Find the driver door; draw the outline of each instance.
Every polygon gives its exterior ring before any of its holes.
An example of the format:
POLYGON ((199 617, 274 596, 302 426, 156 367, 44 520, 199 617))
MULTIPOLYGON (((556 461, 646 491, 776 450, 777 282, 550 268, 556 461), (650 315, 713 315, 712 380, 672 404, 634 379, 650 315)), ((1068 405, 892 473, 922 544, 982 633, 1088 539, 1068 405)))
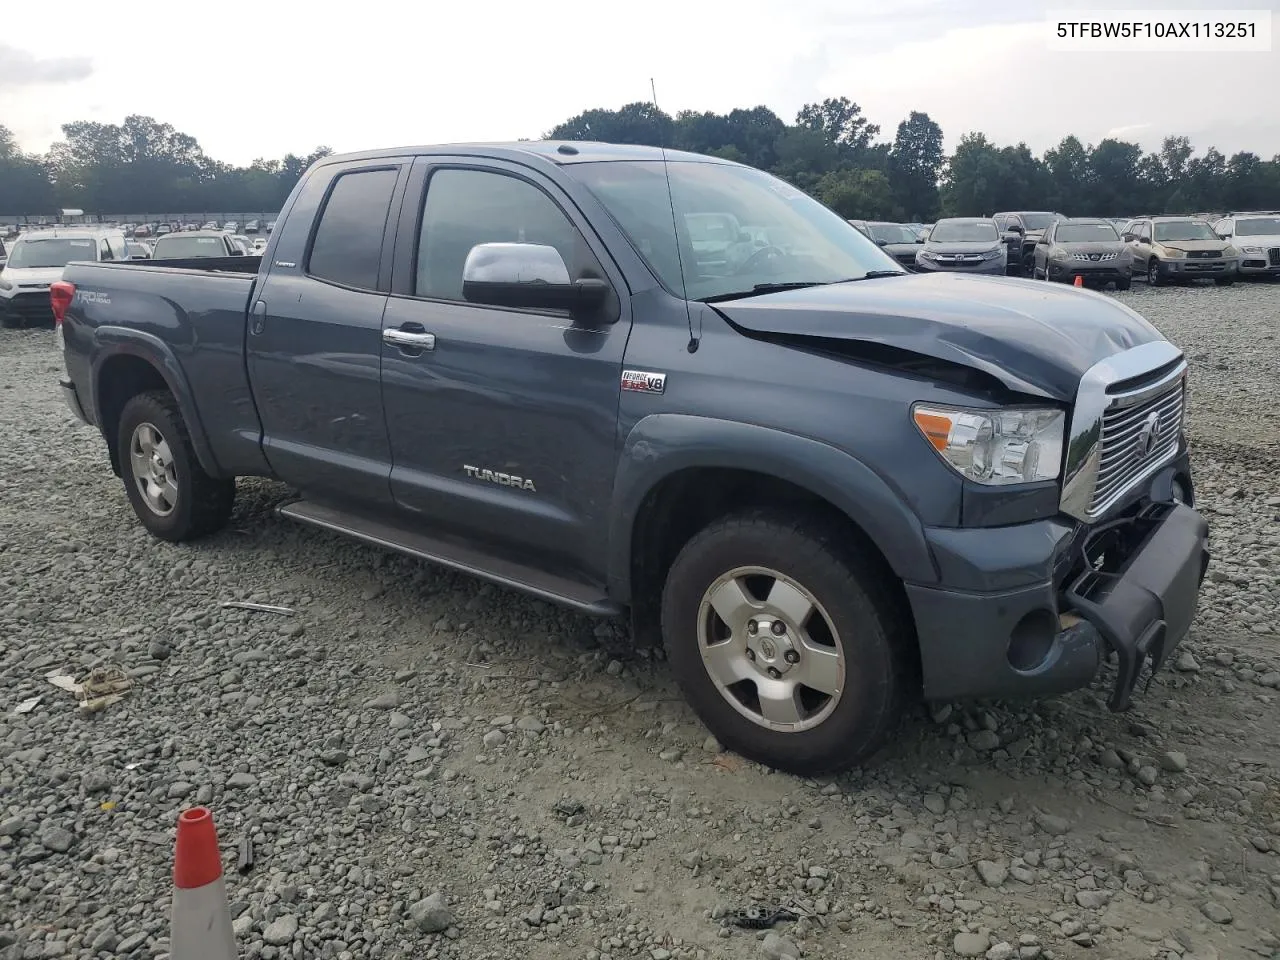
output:
POLYGON ((434 531, 455 530, 509 555, 551 554, 565 573, 598 570, 618 455, 618 415, 624 350, 630 329, 629 299, 623 279, 590 228, 552 182, 525 168, 497 160, 429 158, 416 161, 398 227, 392 295, 383 317, 382 390, 392 457, 391 493, 406 522, 434 531), (504 307, 470 302, 463 297, 463 265, 474 245, 496 243, 548 244, 559 252, 572 278, 602 277, 613 287, 613 307, 605 320, 580 326, 566 310, 504 307))

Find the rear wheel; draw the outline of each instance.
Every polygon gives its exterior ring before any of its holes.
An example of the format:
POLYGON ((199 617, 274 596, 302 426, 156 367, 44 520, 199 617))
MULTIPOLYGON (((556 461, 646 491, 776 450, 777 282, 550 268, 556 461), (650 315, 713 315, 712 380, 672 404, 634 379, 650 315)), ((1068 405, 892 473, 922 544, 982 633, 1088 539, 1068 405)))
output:
POLYGON ((192 540, 213 533, 225 525, 230 518, 235 494, 235 479, 215 478, 206 473, 196 457, 187 428, 174 398, 168 392, 154 391, 133 396, 125 405, 120 417, 117 450, 127 495, 140 521, 155 537, 174 542, 192 540))
POLYGON ((907 627, 889 600, 893 586, 877 566, 823 533, 821 526, 761 514, 720 520, 696 535, 681 551, 668 573, 662 600, 663 634, 673 671, 693 709, 722 744, 745 756, 786 772, 812 774, 844 768, 865 759, 883 743, 901 710, 907 627))

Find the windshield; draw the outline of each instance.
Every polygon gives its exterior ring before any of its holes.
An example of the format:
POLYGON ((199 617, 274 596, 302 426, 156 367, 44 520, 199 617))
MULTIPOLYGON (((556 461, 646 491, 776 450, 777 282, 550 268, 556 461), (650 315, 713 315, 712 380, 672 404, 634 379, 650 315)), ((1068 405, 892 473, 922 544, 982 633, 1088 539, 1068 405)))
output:
POLYGON ((227 249, 222 237, 211 237, 171 235, 161 239, 156 243, 152 258, 165 259, 221 257, 227 255, 227 249))
POLYGON ((50 268, 63 267, 74 261, 96 261, 96 242, 90 239, 50 238, 35 239, 25 238, 14 245, 8 260, 8 267, 13 268, 50 268))
POLYGON ((1236 226, 1236 236, 1257 236, 1280 235, 1280 216, 1271 218, 1254 218, 1238 220, 1236 226))
POLYGON ((1022 219, 1026 226, 1026 230, 1035 231, 1044 230, 1053 223, 1061 218, 1058 215, 1049 213, 1026 213, 1021 215, 1022 219))
POLYGON ((1055 238, 1058 243, 1076 243, 1118 241, 1119 237, 1114 227, 1109 223, 1071 224, 1064 223, 1057 227, 1055 238))
POLYGON ((901 243, 914 244, 918 235, 917 231, 900 224, 872 224, 868 228, 873 239, 879 241, 883 241, 887 243, 901 243))
POLYGON ((929 242, 997 242, 998 236, 995 225, 991 222, 944 222, 935 225, 929 233, 929 242))
POLYGON ((1201 240, 1216 240, 1220 239, 1207 222, 1196 220, 1161 222, 1154 223, 1154 240, 1164 242, 1171 242, 1201 240))
POLYGON ((596 196, 668 290, 694 300, 750 292, 760 285, 814 284, 861 278, 873 271, 903 272, 892 259, 835 213, 785 182, 750 167, 704 162, 619 161, 567 165, 566 170, 596 196))

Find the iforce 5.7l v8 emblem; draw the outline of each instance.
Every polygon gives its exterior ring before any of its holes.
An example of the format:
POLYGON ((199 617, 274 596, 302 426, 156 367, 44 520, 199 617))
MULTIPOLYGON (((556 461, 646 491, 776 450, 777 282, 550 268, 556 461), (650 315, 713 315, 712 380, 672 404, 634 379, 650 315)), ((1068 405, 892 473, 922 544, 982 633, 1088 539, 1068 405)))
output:
POLYGON ((623 391, 657 394, 664 394, 665 388, 666 374, 632 370, 623 370, 621 378, 621 387, 623 391))

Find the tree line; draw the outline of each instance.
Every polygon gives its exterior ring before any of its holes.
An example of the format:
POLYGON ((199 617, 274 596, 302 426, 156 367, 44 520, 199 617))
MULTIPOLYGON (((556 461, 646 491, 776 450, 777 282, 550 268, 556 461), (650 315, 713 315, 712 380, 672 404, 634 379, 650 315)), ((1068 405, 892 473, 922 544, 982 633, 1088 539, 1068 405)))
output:
POLYGON ((195 138, 150 117, 131 115, 121 125, 82 121, 62 125, 63 138, 42 156, 21 151, 9 130, 0 124, 0 213, 25 216, 50 215, 66 207, 104 215, 134 212, 227 211, 277 211, 310 163, 333 152, 324 146, 303 157, 290 153, 282 159, 255 159, 247 168, 228 165, 207 156, 195 138))
MULTIPOLYGON (((1187 137, 1167 136, 1157 152, 1146 152, 1137 144, 1110 138, 1088 145, 1072 134, 1038 157, 1024 144, 997 146, 980 133, 964 134, 951 156, 945 156, 942 129, 924 112, 912 111, 888 141, 847 96, 804 105, 790 124, 764 105, 720 113, 686 110, 672 116, 645 102, 583 112, 546 132, 546 138, 660 146, 716 155, 768 170, 818 198, 847 218, 930 221, 939 216, 981 216, 1000 210, 1043 209, 1074 215, 1169 214, 1280 207, 1280 153, 1267 160, 1245 150, 1227 157, 1212 146, 1198 156, 1187 137)), ((208 158, 195 138, 148 117, 133 115, 119 125, 80 121, 62 126, 63 139, 42 156, 21 152, 9 131, 0 125, 0 213, 44 216, 66 206, 108 215, 132 211, 277 210, 310 163, 331 152, 327 147, 277 160, 258 159, 243 168, 208 158)))

